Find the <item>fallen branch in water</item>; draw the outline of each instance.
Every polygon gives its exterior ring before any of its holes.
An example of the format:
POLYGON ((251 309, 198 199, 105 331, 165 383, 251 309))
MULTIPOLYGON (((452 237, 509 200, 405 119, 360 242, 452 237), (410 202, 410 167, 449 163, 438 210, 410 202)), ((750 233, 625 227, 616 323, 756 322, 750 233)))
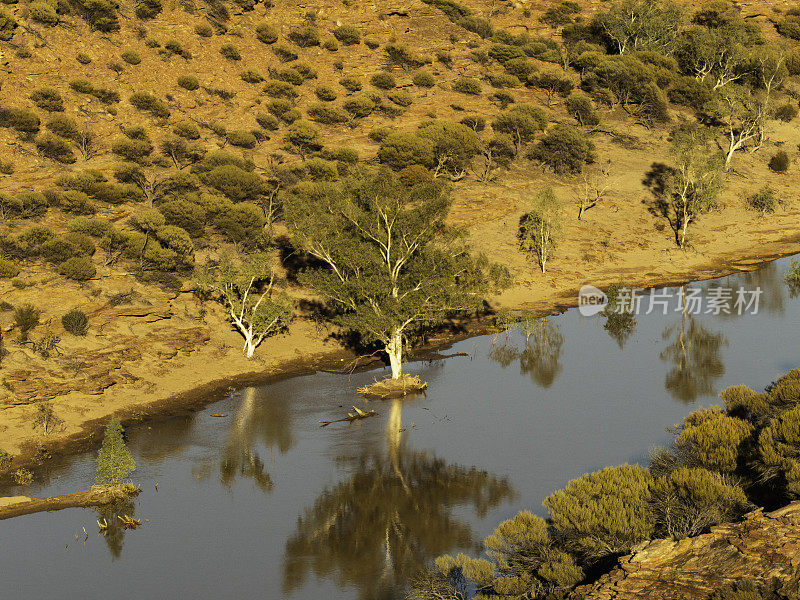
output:
POLYGON ((342 422, 351 422, 378 415, 374 410, 363 411, 355 406, 352 406, 354 412, 348 412, 346 417, 341 419, 330 421, 320 420, 321 427, 324 427, 333 423, 342 422))
POLYGON ((140 493, 141 489, 131 483, 115 486, 94 486, 89 490, 43 499, 20 497, 3 502, 8 499, 0 498, 0 520, 46 511, 55 511, 70 508, 103 506, 133 497, 140 493))

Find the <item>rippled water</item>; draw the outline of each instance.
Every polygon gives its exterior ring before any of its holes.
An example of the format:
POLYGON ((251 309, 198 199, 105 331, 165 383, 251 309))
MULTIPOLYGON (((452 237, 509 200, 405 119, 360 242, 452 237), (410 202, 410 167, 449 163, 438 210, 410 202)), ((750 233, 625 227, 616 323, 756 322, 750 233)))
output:
MULTIPOLYGON (((347 375, 320 373, 238 391, 194 414, 129 429, 128 436, 138 467, 133 479, 144 488, 140 497, 119 511, 147 520, 140 530, 97 535, 96 519, 102 515, 113 522, 113 512, 81 509, 27 516, 0 522, 0 597, 12 599, 87 598, 340 598, 344 599, 401 598, 408 573, 440 553, 477 550, 482 539, 501 521, 525 507, 544 515, 541 500, 575 476, 613 463, 646 462, 650 447, 670 439, 665 430, 698 406, 713 404, 721 388, 742 382, 759 389, 800 363, 797 328, 800 323, 800 301, 791 298, 781 278, 788 262, 781 259, 754 272, 696 284, 705 297, 721 286, 763 289, 758 315, 685 314, 674 301, 667 314, 638 315, 634 324, 569 311, 538 326, 527 339, 519 331, 457 342, 452 351, 469 355, 428 363, 412 363, 408 370, 430 382, 427 394, 410 400, 368 403, 379 415, 354 424, 338 423, 320 429, 319 421, 341 418, 353 403, 363 406, 354 389, 384 374, 378 371, 347 375)), ((61 461, 31 487, 1 490, 3 494, 53 495, 88 488, 94 477, 94 455, 90 453, 61 461)))

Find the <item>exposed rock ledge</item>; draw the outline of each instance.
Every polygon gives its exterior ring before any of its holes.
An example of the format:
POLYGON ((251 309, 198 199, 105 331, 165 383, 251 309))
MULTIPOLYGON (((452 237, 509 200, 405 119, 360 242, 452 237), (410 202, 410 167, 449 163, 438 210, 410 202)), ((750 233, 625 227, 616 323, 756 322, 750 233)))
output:
POLYGON ((631 555, 621 558, 617 567, 593 584, 579 587, 569 596, 569 600, 664 600, 669 599, 692 600, 706 600, 716 591, 729 584, 752 579, 764 580, 777 579, 783 584, 779 591, 786 594, 795 593, 800 589, 800 502, 795 502, 784 508, 770 513, 764 513, 760 510, 748 514, 742 522, 721 525, 713 528, 710 533, 679 541, 657 540, 645 543, 634 549, 631 555))

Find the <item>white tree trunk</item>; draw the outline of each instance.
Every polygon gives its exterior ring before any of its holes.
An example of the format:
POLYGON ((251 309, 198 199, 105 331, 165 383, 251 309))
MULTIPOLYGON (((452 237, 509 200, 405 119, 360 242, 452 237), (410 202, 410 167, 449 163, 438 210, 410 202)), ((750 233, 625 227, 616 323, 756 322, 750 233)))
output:
POLYGON ((392 330, 392 333, 389 342, 386 344, 385 349, 389 357, 391 369, 392 369, 392 378, 397 379, 401 377, 402 373, 402 330, 398 329, 392 330))

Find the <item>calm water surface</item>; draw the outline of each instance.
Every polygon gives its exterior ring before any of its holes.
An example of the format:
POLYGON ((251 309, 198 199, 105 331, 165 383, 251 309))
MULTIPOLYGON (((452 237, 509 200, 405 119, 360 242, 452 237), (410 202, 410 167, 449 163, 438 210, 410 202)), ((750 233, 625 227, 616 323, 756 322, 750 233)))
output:
MULTIPOLYGON (((243 598, 342 599, 401 598, 408 572, 443 552, 474 551, 499 522, 525 507, 543 515, 542 500, 573 477, 608 465, 646 461, 650 447, 670 439, 665 430, 697 407, 713 404, 721 388, 742 382, 758 389, 800 363, 800 299, 791 299, 781 278, 788 261, 780 260, 751 273, 695 284, 707 295, 718 286, 763 288, 758 315, 682 315, 674 295, 667 314, 638 315, 634 329, 607 327, 603 316, 582 317, 576 309, 549 320, 526 339, 521 333, 473 338, 456 344, 452 350, 469 355, 430 363, 412 363, 408 369, 430 382, 426 396, 402 401, 369 403, 379 416, 354 424, 339 423, 320 429, 318 421, 339 419, 353 403, 363 406, 354 389, 384 374, 378 370, 349 376, 320 373, 236 392, 192 415, 129 429, 127 436, 138 465, 134 478, 144 489, 139 498, 120 511, 147 520, 140 530, 97 536, 96 518, 115 516, 115 512, 77 509, 0 521, 0 599, 176 598, 207 599, 243 598), (84 544, 82 527, 90 533, 84 544)), ((0 490, 1 494, 55 495, 89 487, 94 477, 94 457, 91 453, 64 460, 30 487, 0 490)))

